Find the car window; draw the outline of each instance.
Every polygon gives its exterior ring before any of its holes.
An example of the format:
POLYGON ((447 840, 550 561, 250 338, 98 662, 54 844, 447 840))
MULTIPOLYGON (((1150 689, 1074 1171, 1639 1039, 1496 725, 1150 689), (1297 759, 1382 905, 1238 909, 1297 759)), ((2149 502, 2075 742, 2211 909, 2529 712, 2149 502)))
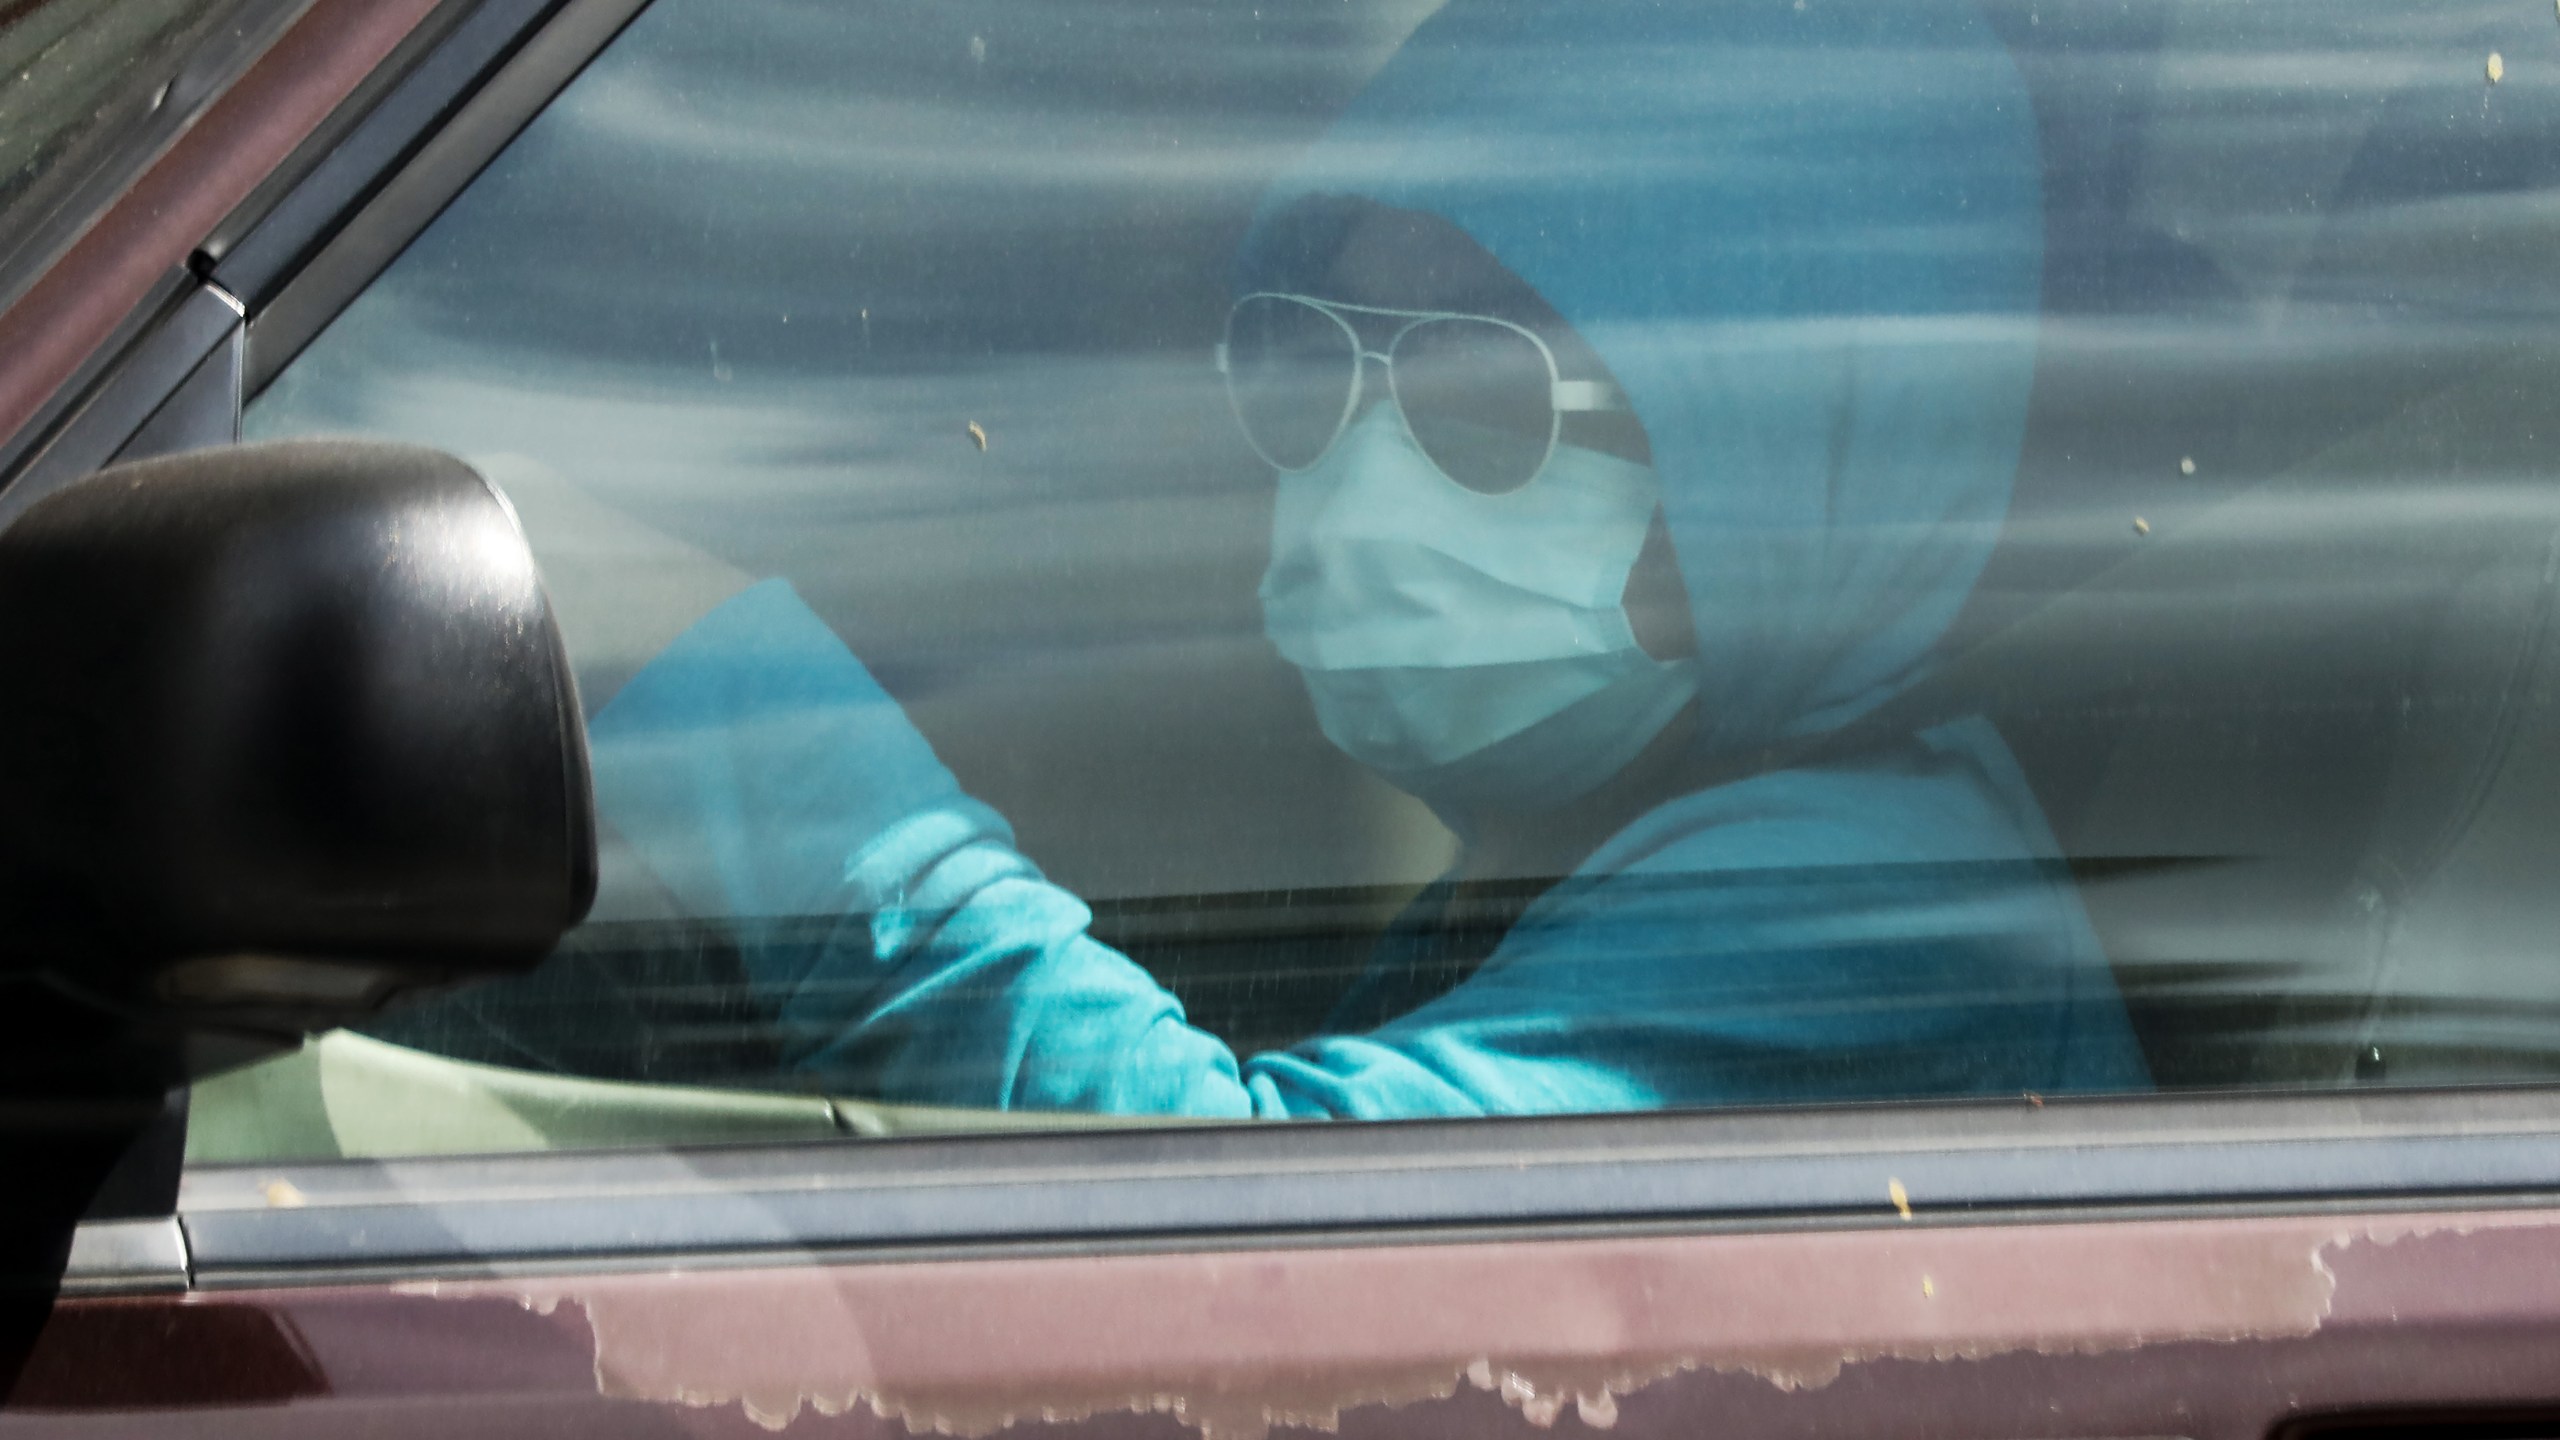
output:
POLYGON ((84 182, 130 174, 169 133, 152 122, 165 114, 186 114, 220 76, 205 64, 231 53, 224 41, 261 28, 276 13, 301 7, 253 0, 16 0, 0 6, 0 300, 12 296, 49 255, 28 253, 70 238, 59 226, 86 218, 61 213, 84 182))
POLYGON ((413 1003, 213 1096, 322 1096, 324 1126, 200 1125, 200 1155, 360 1152, 383 1074, 469 1088, 519 1119, 586 1085, 654 1120, 406 1136, 412 1149, 603 1143, 660 1125, 885 1130, 1010 1118, 1397 1118, 1897 1099, 2543 1079, 2560 1061, 2551 872, 2560 496, 2540 411, 2555 378, 2547 224, 2560 162, 2560 31, 2545 14, 2184 0, 2096 12, 1997 0, 1828 0, 1680 7, 1584 0, 1191 4, 655 0, 246 410, 250 438, 354 433, 421 440, 465 455, 512 499, 541 560, 588 706, 606 874, 595 916, 533 974, 413 1003))

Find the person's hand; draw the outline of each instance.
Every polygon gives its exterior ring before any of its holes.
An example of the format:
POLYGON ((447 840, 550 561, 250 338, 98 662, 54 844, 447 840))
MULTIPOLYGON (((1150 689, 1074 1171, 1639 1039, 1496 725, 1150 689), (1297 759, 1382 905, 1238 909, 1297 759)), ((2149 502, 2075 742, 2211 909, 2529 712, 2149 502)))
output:
POLYGON ((754 582, 752 575, 595 499, 543 463, 517 454, 466 457, 512 504, 533 550, 578 678, 584 706, 591 715, 627 680, 694 622, 754 582))

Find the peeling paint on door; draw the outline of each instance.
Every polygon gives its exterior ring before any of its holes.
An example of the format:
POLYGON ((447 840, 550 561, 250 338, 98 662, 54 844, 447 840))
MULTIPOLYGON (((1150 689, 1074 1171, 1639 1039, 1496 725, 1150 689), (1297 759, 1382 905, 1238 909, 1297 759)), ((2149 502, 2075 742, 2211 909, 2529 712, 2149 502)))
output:
POLYGON ((2350 1246, 2435 1233, 2450 1221, 2416 1218, 2367 1229, 2312 1219, 1941 1227, 1545 1242, 835 1265, 438 1284, 421 1290, 446 1297, 508 1296, 538 1310, 573 1304, 592 1327, 601 1394, 690 1406, 735 1406, 773 1430, 807 1410, 830 1416, 862 1407, 919 1431, 981 1437, 1020 1420, 1068 1420, 1111 1412, 1168 1413, 1214 1440, 1260 1440, 1274 1425, 1333 1429, 1349 1408, 1443 1400, 1465 1387, 1491 1392, 1538 1427, 1569 1415, 1596 1429, 1614 1424, 1623 1398, 1667 1377, 1698 1370, 1749 1375, 1782 1392, 1830 1386, 1847 1368, 1886 1359, 1946 1361, 2015 1353, 2090 1354, 2178 1341, 2235 1341, 2314 1334, 2330 1316, 2338 1281, 2330 1261, 2350 1246))

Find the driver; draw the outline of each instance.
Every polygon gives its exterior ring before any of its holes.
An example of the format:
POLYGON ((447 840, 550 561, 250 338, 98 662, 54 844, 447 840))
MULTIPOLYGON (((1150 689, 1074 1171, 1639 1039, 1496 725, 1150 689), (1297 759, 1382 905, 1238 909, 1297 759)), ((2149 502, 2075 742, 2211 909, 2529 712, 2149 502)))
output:
POLYGON ((733 926, 750 984, 782 1021, 788 1064, 837 1092, 905 1103, 1215 1117, 1410 1117, 2142 1087, 2148 1082, 2118 995, 2032 795, 1997 733, 1978 718, 1898 734, 1861 723, 1920 678, 2000 531, 2025 423, 2042 252, 2037 148, 2025 91, 1999 44, 1961 0, 1796 0, 1665 7, 1642 0, 1452 0, 1396 53, 1346 114, 1267 196, 1241 251, 1221 362, 1243 432, 1275 476, 1264 624, 1335 745, 1432 806, 1461 840, 1460 863, 1390 930, 1324 1032, 1287 1050, 1239 1058, 1138 966, 1087 935, 1088 911, 1017 851, 1004 820, 963 790, 864 667, 781 580, 750 587, 705 614, 624 686, 591 725, 599 808, 687 907, 733 926))

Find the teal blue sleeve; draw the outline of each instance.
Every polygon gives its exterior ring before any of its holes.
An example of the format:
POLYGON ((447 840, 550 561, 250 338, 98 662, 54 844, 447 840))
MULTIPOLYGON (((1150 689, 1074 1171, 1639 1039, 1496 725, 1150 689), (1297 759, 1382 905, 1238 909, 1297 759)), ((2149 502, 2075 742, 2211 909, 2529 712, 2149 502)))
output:
POLYGON ((781 1027, 787 1061, 810 1083, 864 1098, 945 1105, 1204 1117, 1411 1117, 1613 1110, 1890 1095, 2138 1087, 2140 1064, 2076 902, 2049 882, 1956 762, 1917 757, 1907 773, 1839 779, 1788 775, 1674 802, 1622 836, 1524 917, 1471 981, 1369 1035, 1334 1035, 1241 1062, 1138 965, 1088 936, 1089 910, 1020 855, 1002 818, 964 793, 895 703, 825 625, 780 581, 747 590, 678 637, 590 725, 599 808, 691 912, 733 927, 750 981, 781 1027), (1910 874, 1913 855, 1975 857, 1910 874))
POLYGON ((782 1029, 786 1061, 813 1082, 866 1098, 945 1105, 1243 1117, 1254 1109, 1231 1053, 1217 1039, 1186 1024, 1180 1004, 1135 964, 1085 935, 1090 913, 1016 851, 1002 818, 965 795, 894 701, 783 581, 753 586, 692 626, 617 694, 589 726, 601 818, 625 836, 689 911, 732 927, 749 977, 782 1029))

